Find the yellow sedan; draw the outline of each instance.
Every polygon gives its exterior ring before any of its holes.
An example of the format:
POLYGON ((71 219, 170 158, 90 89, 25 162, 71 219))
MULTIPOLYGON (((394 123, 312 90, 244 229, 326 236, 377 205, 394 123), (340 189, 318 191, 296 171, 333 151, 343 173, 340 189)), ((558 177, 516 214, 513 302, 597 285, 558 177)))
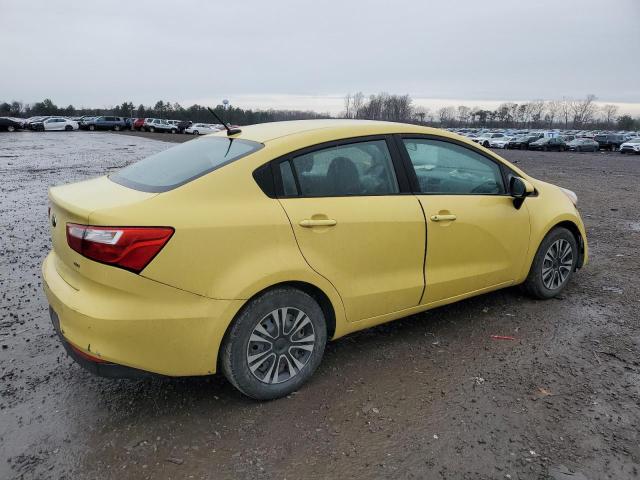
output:
POLYGON ((164 375, 169 376, 209 375, 221 371, 242 393, 257 399, 272 399, 291 393, 309 379, 321 361, 326 342, 349 333, 483 293, 519 284, 532 296, 543 299, 554 297, 565 288, 573 273, 587 263, 587 241, 574 192, 535 179, 484 147, 445 131, 406 124, 347 120, 312 120, 254 125, 202 137, 148 157, 111 175, 50 189, 50 219, 53 249, 43 264, 44 286, 53 323, 68 353, 85 368, 104 376, 164 375))

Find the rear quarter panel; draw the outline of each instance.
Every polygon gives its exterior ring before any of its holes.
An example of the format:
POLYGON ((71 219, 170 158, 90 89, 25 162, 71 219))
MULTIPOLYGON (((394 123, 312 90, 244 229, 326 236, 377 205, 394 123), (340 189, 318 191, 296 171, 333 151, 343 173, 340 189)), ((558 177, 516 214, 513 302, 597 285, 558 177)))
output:
POLYGON ((337 325, 344 321, 344 311, 340 297, 331 283, 310 268, 300 253, 288 218, 279 202, 266 196, 252 178, 253 170, 270 159, 270 154, 260 152, 221 168, 171 191, 159 194, 153 198, 125 208, 101 209, 91 213, 88 223, 104 225, 170 226, 176 228, 173 237, 158 255, 140 274, 144 277, 213 299, 248 299, 257 293, 276 284, 295 281, 309 283, 319 288, 329 297, 335 312, 337 325))

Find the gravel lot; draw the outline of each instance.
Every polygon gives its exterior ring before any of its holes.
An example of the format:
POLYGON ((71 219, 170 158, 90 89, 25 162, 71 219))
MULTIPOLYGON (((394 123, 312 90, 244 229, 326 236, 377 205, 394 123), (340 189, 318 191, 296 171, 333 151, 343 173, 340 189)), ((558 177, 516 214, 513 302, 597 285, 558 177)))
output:
POLYGON ((576 275, 563 297, 541 303, 522 296, 517 288, 506 289, 349 336, 329 345, 323 362, 311 383, 289 398, 261 404, 242 397, 222 377, 133 381, 95 378, 69 360, 54 335, 41 286, 39 265, 49 249, 46 187, 96 176, 171 145, 148 137, 177 141, 192 138, 184 135, 88 133, 35 133, 0 134, 0 292, 0 478, 76 479, 175 478, 412 478, 445 479, 632 479, 640 477, 640 164, 640 156, 507 151, 503 154, 534 176, 577 191, 591 246, 591 263, 576 275), (517 341, 492 340, 492 334, 515 336, 517 341))

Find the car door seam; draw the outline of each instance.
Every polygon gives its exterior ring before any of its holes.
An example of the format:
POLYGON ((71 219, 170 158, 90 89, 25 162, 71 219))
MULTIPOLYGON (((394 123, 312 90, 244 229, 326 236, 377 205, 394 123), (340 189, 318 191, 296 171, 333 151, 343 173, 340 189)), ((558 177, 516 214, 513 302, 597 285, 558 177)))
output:
POLYGON ((331 280, 318 271, 310 264, 308 260, 305 256, 303 251, 298 241, 291 218, 290 218, 286 209, 280 200, 281 199, 277 199, 278 203, 282 209, 289 222, 289 223, 294 240, 302 257, 307 265, 316 273, 326 280, 334 289, 341 301, 343 309, 345 313, 345 317, 348 321, 350 320, 346 317, 347 313, 342 297, 339 291, 336 287, 331 280))
POLYGON ((422 292, 418 300, 418 305, 422 304, 423 299, 426 292, 426 265, 428 242, 428 227, 427 222, 426 213, 422 204, 419 198, 415 194, 414 197, 418 203, 423 216, 424 222, 424 228, 425 236, 424 243, 423 266, 422 264, 423 287, 422 292))

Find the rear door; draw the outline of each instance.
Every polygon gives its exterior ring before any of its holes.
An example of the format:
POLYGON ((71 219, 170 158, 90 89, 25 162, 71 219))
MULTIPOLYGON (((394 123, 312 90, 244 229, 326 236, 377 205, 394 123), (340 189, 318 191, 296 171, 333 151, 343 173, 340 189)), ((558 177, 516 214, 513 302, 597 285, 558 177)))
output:
POLYGON ((498 162, 479 151, 461 143, 438 137, 404 137, 399 143, 409 170, 410 178, 425 213, 427 226, 427 249, 425 267, 426 288, 421 303, 430 303, 513 282, 521 270, 528 249, 530 230, 529 217, 526 202, 517 210, 507 192, 506 176, 498 162))
POLYGON ((348 320, 357 321, 405 309, 418 305, 424 288, 423 266, 425 251, 425 220, 419 201, 408 190, 408 182, 397 157, 392 158, 394 146, 392 137, 368 137, 326 144, 302 151, 275 162, 273 168, 280 190, 280 201, 288 216, 301 251, 311 268, 329 280, 337 289, 343 300, 348 320))

